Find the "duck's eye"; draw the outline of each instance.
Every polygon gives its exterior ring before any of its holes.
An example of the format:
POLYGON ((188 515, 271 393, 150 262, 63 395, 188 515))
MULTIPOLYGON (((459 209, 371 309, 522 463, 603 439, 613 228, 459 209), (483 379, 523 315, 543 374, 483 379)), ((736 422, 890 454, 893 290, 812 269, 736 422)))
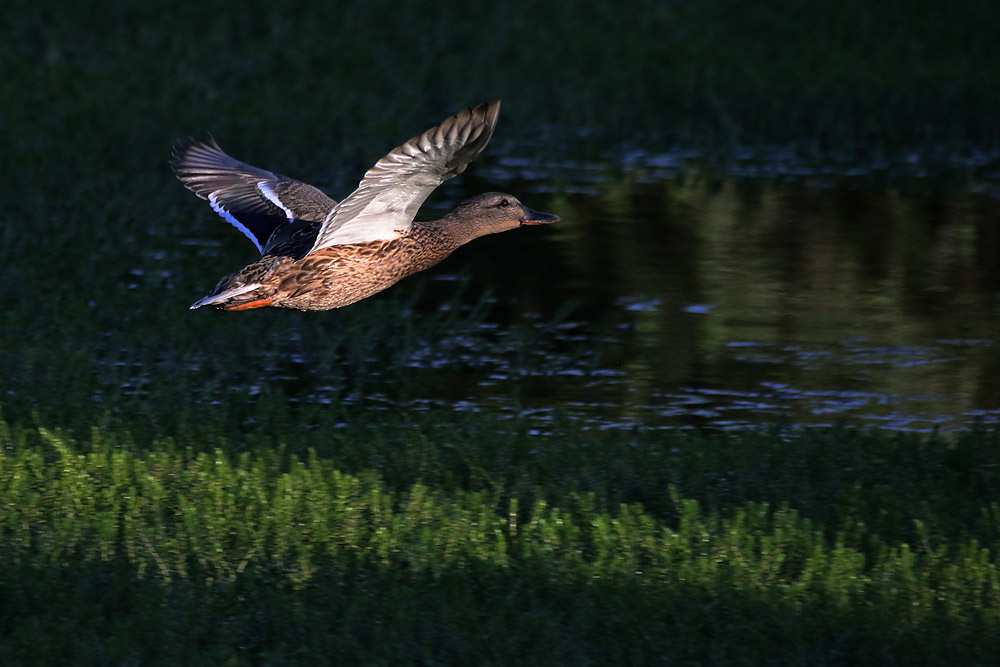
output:
POLYGON ((506 198, 504 198, 499 201, 498 206, 502 208, 504 207, 508 207, 510 205, 510 201, 506 198))

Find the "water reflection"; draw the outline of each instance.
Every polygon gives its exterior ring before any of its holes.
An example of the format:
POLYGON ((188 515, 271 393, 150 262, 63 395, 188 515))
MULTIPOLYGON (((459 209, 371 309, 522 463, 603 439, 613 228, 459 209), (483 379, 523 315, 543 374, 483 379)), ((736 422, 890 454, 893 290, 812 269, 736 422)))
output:
MULTIPOLYGON (((560 214, 561 224, 490 237, 464 247, 439 266, 346 310, 327 313, 252 313, 241 320, 240 333, 255 351, 257 364, 203 360, 206 369, 225 370, 227 387, 204 392, 204 400, 220 400, 222 390, 246 389, 249 400, 264 387, 279 387, 291 404, 345 405, 390 410, 488 411, 512 418, 528 418, 538 432, 553 430, 565 416, 592 428, 745 428, 777 420, 806 424, 850 423, 897 430, 957 429, 975 420, 1000 423, 1000 200, 989 187, 955 188, 920 179, 877 179, 798 169, 765 179, 697 169, 680 158, 616 169, 607 164, 542 166, 529 174, 511 160, 446 183, 427 217, 478 191, 501 190, 522 193, 530 205, 560 214)), ((199 388, 212 374, 193 363, 190 385, 199 388)))
MULTIPOLYGON (((547 331, 540 344, 550 363, 529 382, 495 358, 469 363, 485 372, 488 382, 470 385, 454 404, 487 404, 511 411, 563 410, 601 427, 623 426, 740 428, 777 418, 815 424, 845 421, 895 429, 955 429, 976 419, 997 423, 1000 411, 1000 351, 997 323, 1000 281, 1000 204, 996 198, 913 179, 893 188, 840 176, 817 185, 809 179, 776 181, 684 172, 657 181, 641 170, 603 181, 591 174, 583 187, 566 188, 551 207, 566 221, 536 236, 514 235, 469 249, 444 265, 443 271, 466 271, 476 286, 495 289, 498 304, 490 316, 498 325, 524 324, 523 313, 550 313, 569 300, 579 304, 562 330, 547 331), (589 342, 590 353, 562 359, 560 339, 568 333, 589 342)), ((516 181, 504 187, 521 192, 530 184, 516 181)))

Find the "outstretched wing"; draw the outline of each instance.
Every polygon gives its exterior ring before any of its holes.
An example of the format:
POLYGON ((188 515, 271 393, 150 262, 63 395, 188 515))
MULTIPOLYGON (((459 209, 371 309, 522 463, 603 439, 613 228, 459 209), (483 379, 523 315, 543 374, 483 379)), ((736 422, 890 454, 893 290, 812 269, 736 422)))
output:
POLYGON ((223 151, 211 138, 208 143, 190 141, 176 145, 170 165, 184 185, 200 197, 207 200, 213 209, 250 239, 261 252, 265 253, 273 244, 268 243, 274 233, 290 223, 301 221, 322 222, 337 203, 314 187, 272 172, 257 168, 234 159, 223 151))
POLYGON ((376 163, 366 174, 356 190, 333 209, 325 219, 310 253, 330 246, 396 238, 408 230, 419 208, 431 192, 443 182, 463 172, 471 161, 483 150, 493 134, 499 111, 500 99, 489 103, 466 109, 435 127, 397 147, 376 163))

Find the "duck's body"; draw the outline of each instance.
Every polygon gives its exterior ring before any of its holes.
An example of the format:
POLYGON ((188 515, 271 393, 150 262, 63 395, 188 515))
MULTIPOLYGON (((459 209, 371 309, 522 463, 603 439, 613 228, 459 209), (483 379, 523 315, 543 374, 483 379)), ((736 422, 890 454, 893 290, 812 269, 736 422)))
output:
POLYGON ((499 101, 466 110, 390 152, 367 173, 355 192, 338 204, 312 186, 238 162, 214 144, 189 143, 176 150, 171 166, 188 188, 209 201, 214 209, 251 239, 262 253, 262 258, 222 280, 211 293, 191 306, 211 305, 222 310, 242 310, 268 306, 322 311, 346 306, 389 287, 405 277, 435 265, 460 246, 480 236, 534 224, 557 222, 558 217, 530 210, 510 195, 489 193, 468 199, 440 220, 419 223, 412 219, 427 195, 442 182, 458 174, 481 152, 492 135, 499 107, 499 101))

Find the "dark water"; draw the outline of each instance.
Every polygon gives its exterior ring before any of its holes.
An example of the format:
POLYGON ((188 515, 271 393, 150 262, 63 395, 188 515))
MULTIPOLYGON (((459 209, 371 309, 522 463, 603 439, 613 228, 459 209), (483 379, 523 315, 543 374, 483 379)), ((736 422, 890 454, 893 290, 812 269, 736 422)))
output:
POLYGON ((562 222, 479 239, 434 268, 345 311, 325 313, 191 314, 187 317, 246 317, 247 324, 268 321, 284 327, 272 355, 251 367, 240 361, 238 389, 249 387, 251 399, 267 385, 278 385, 291 402, 357 405, 384 409, 482 411, 523 418, 538 432, 557 430, 562 419, 576 420, 593 429, 680 428, 740 429, 777 421, 809 425, 843 423, 902 431, 958 430, 975 422, 1000 423, 1000 176, 977 166, 978 180, 956 169, 931 177, 915 163, 900 171, 877 166, 802 167, 781 159, 709 170, 684 155, 629 157, 588 163, 492 155, 462 177, 443 186, 421 214, 430 217, 468 195, 493 189, 516 193, 528 206, 560 214, 562 222), (337 360, 323 356, 337 332, 345 342, 337 360), (411 333, 385 333, 385 320, 405 321, 411 333))
POLYGON ((455 276, 467 276, 471 292, 491 291, 491 308, 476 329, 437 339, 409 358, 410 406, 447 406, 457 410, 493 409, 509 415, 528 415, 545 431, 566 414, 596 428, 742 428, 777 420, 806 424, 850 423, 896 430, 955 430, 976 421, 1000 423, 1000 201, 988 183, 951 183, 911 174, 895 177, 866 170, 836 173, 802 169, 721 172, 680 166, 680 159, 651 160, 625 168, 566 164, 531 170, 523 160, 500 160, 443 193, 447 197, 489 188, 517 192, 528 205, 557 212, 564 221, 545 229, 527 229, 477 241, 428 274, 422 306, 433 309, 455 291, 455 276))

